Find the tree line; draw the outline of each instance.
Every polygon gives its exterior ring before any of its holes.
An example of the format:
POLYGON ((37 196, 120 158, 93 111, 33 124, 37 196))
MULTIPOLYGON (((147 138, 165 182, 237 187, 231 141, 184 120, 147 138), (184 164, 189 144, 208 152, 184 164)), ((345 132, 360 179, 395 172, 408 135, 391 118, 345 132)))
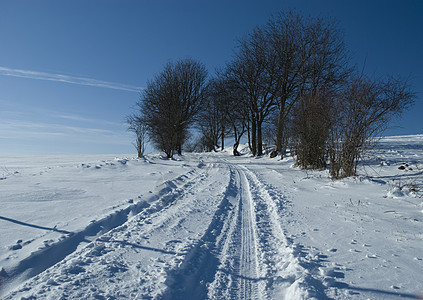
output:
POLYGON ((334 19, 305 17, 294 11, 274 15, 266 25, 255 29, 239 41, 233 59, 213 75, 209 76, 204 64, 196 60, 186 59, 167 63, 162 72, 149 81, 137 104, 137 112, 128 117, 129 128, 136 133, 138 154, 142 156, 147 138, 170 159, 175 151, 180 154, 189 137, 190 129, 195 128, 201 135, 189 148, 201 151, 212 151, 219 147, 224 148, 225 138, 234 137, 233 155, 239 155, 238 146, 242 137, 246 135, 252 155, 261 156, 267 150, 271 157, 286 156, 288 147, 295 157, 297 165, 303 168, 320 169, 328 167, 333 178, 341 178, 355 175, 359 158, 370 145, 386 128, 390 120, 411 106, 415 97, 406 80, 390 76, 374 79, 358 71, 350 63, 342 32, 334 19))

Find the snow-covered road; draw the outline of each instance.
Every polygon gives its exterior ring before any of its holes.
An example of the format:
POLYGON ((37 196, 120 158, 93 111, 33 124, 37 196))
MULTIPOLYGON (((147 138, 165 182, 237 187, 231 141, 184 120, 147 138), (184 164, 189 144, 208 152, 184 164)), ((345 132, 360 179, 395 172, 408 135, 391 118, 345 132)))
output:
POLYGON ((222 163, 201 163, 198 168, 165 183, 163 187, 152 196, 158 198, 150 204, 146 202, 131 206, 138 209, 137 214, 129 219, 122 218, 122 214, 129 215, 130 208, 113 217, 105 220, 50 246, 20 263, 11 275, 16 278, 25 273, 26 277, 36 276, 29 280, 22 289, 10 294, 5 299, 15 298, 21 293, 25 294, 29 291, 38 298, 102 298, 140 299, 148 297, 170 299, 270 299, 275 290, 280 294, 294 287, 297 279, 292 254, 279 222, 280 195, 271 196, 263 183, 259 181, 253 172, 244 167, 226 162, 222 163), (56 265, 42 273, 40 272, 57 261, 56 265), (78 249, 77 244, 87 244, 78 249), (96 231, 91 227, 102 228, 96 231), (96 236, 90 241, 89 236, 96 236))
MULTIPOLYGON (((353 179, 335 182, 328 179, 323 172, 309 173, 292 167, 292 160, 277 163, 267 158, 233 157, 226 153, 210 154, 190 154, 173 161, 166 160, 157 155, 144 160, 107 158, 80 163, 81 157, 50 165, 43 158, 38 162, 7 160, 9 172, 1 179, 1 195, 0 232, 4 238, 0 250, 0 291, 2 299, 160 299, 392 299, 400 297, 418 300, 423 287, 422 267, 423 215, 422 200, 411 193, 396 197, 391 196, 393 189, 381 182, 408 159, 404 150, 386 153, 384 149, 379 156, 389 163, 378 176, 367 176, 358 182, 353 179), (395 160, 392 153, 399 155, 401 162, 395 160)), ((423 176, 419 166, 423 153, 419 143, 410 149, 417 168, 406 173, 418 183, 423 176)))

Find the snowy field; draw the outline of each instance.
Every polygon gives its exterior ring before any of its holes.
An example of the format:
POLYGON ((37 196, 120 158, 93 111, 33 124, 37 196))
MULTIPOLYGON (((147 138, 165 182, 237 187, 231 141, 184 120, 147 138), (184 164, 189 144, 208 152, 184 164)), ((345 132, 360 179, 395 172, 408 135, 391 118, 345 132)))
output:
POLYGON ((0 299, 400 299, 423 299, 423 135, 384 138, 360 166, 358 177, 333 182, 326 171, 305 171, 294 167, 292 157, 282 160, 250 156, 232 157, 229 149, 218 153, 202 154, 186 154, 169 161, 156 154, 140 160, 132 157, 90 156, 0 157, 0 299))

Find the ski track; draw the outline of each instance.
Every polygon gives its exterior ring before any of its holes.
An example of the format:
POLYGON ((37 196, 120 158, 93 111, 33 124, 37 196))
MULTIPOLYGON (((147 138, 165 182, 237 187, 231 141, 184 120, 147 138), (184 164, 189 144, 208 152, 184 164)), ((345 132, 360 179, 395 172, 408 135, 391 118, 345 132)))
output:
MULTIPOLYGON (((105 221, 94 224, 99 228, 109 225, 109 229, 86 231, 80 233, 72 253, 56 257, 49 265, 36 268, 27 265, 16 270, 16 276, 34 277, 8 295, 3 299, 14 299, 18 297, 29 297, 54 299, 79 298, 114 299, 268 299, 280 298, 291 299, 301 298, 305 295, 306 283, 303 275, 305 271, 295 256, 295 247, 283 231, 281 218, 286 214, 287 200, 281 192, 263 183, 254 172, 243 166, 219 162, 199 165, 197 169, 166 183, 164 188, 155 196, 157 200, 151 203, 141 202, 115 216, 116 222, 105 221), (85 240, 87 235, 95 236, 93 241, 85 240), (88 242, 86 246, 75 249, 82 242, 88 242)), ((31 262, 42 261, 51 252, 47 250, 31 257, 31 262)), ((65 248, 59 244, 50 246, 56 253, 65 248)))
POLYGON ((168 275, 168 288, 162 297, 166 299, 266 299, 283 298, 290 299, 301 298, 305 293, 300 285, 305 286, 302 275, 303 270, 294 256, 294 247, 290 244, 283 231, 279 219, 279 214, 285 211, 286 199, 280 192, 272 190, 260 181, 254 173, 246 168, 235 165, 229 165, 230 173, 230 181, 220 206, 208 230, 199 243, 186 258, 181 267, 176 270, 172 270, 168 275))
POLYGON ((260 267, 261 264, 259 255, 257 232, 254 221, 256 219, 251 195, 248 182, 243 172, 239 169, 232 166, 232 176, 233 180, 228 197, 233 204, 234 208, 232 215, 226 219, 225 230, 219 239, 219 244, 221 263, 210 290, 209 297, 213 299, 218 299, 224 294, 226 298, 237 299, 259 299, 263 297, 264 293, 264 282, 266 278, 262 277, 263 273, 260 267))

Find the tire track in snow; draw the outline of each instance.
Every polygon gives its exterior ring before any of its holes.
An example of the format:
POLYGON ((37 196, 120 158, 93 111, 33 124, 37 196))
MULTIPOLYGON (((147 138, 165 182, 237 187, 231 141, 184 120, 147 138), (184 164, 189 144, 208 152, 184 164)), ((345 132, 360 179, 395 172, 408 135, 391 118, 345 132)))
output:
POLYGON ((239 295, 241 299, 260 299, 265 296, 264 285, 266 278, 262 277, 263 274, 261 270, 262 264, 258 256, 259 252, 258 245, 257 229, 255 225, 255 221, 256 217, 253 204, 253 197, 252 197, 249 183, 243 172, 237 169, 237 173, 239 188, 239 200, 240 222, 241 230, 234 230, 235 235, 232 242, 237 242, 239 233, 241 234, 239 271, 238 276, 234 276, 239 286, 239 295))
POLYGON ((166 299, 205 299, 209 298, 256 299, 261 299, 259 271, 260 264, 256 247, 256 240, 251 199, 248 186, 244 189, 244 185, 248 185, 239 170, 230 167, 230 181, 223 198, 205 234, 186 256, 185 260, 179 268, 169 271, 167 281, 168 288, 161 298, 166 299), (210 284, 216 280, 216 276, 220 278, 220 286, 212 289, 215 294, 210 295, 210 284), (228 259, 223 264, 221 260, 228 259))
POLYGON ((230 165, 232 172, 233 180, 233 184, 230 191, 227 196, 234 205, 234 211, 230 218, 226 219, 225 229, 220 237, 217 245, 220 264, 214 278, 214 280, 209 286, 208 298, 213 299, 221 299, 222 297, 226 299, 264 299, 268 298, 265 288, 268 280, 265 276, 263 263, 259 246, 258 229, 256 226, 256 213, 254 209, 254 200, 251 190, 250 184, 242 169, 234 165, 230 165))
POLYGON ((299 299, 305 295, 299 286, 302 281, 302 275, 303 269, 299 265, 293 249, 286 237, 279 218, 282 211, 280 200, 284 198, 282 194, 270 191, 268 187, 260 181, 254 173, 246 168, 241 166, 231 165, 233 175, 235 179, 233 190, 228 196, 233 195, 235 206, 232 218, 228 218, 219 243, 217 245, 220 264, 215 275, 215 279, 209 286, 209 299, 272 299, 276 298, 299 299))
MULTIPOLYGON (((25 287, 10 294, 9 298, 14 298, 17 293, 27 291, 43 282, 49 282, 42 291, 36 291, 38 297, 46 297, 46 290, 50 290, 52 286, 60 286, 62 282, 71 281, 70 276, 77 277, 81 273, 86 273, 87 266, 93 263, 94 258, 100 257, 123 246, 132 246, 136 249, 142 249, 164 254, 176 255, 176 252, 151 246, 143 246, 125 241, 130 234, 127 229, 130 221, 137 218, 135 226, 132 231, 144 237, 149 235, 153 231, 165 227, 175 215, 171 213, 163 214, 168 218, 160 218, 162 212, 168 210, 183 199, 186 194, 193 194, 196 190, 195 186, 201 185, 204 179, 208 177, 212 165, 208 165, 205 169, 204 165, 196 171, 191 171, 172 180, 164 183, 163 187, 157 194, 152 196, 152 204, 142 201, 126 209, 113 214, 106 218, 89 225, 86 229, 68 238, 63 242, 56 243, 47 248, 36 253, 21 263, 19 267, 14 272, 14 277, 20 276, 34 277, 34 280, 29 280, 25 287), (90 242, 84 237, 98 235, 97 239, 78 251, 76 249, 81 242, 90 242), (158 216, 157 223, 152 228, 148 229, 154 216, 158 216), (143 226, 148 228, 145 230, 138 230, 143 226), (128 221, 131 215, 137 215, 132 219, 128 221), (47 268, 55 264, 54 268, 47 268), (105 244, 110 247, 106 250, 105 244), (61 278, 57 279, 48 280, 52 278, 61 278), (83 257, 82 260, 76 257, 83 257)), ((179 210, 183 210, 188 205, 184 204, 179 210)), ((84 280, 89 281, 90 274, 84 280)), ((75 288, 81 288, 78 283, 75 288)), ((123 260, 120 264, 124 264, 123 260)))
POLYGON ((259 244, 262 253, 263 263, 266 267, 267 271, 266 277, 268 278, 266 290, 271 299, 277 298, 286 299, 302 299, 312 297, 306 278, 309 277, 308 271, 301 266, 300 262, 295 250, 295 245, 289 241, 283 228, 281 219, 287 212, 285 210, 287 204, 284 200, 284 195, 279 192, 271 188, 260 180, 254 172, 245 167, 241 167, 247 178, 251 187, 251 192, 254 198, 254 203, 256 214, 256 221, 258 229, 260 243, 259 244))
POLYGON ((279 218, 282 211, 276 198, 284 196, 271 191, 254 173, 245 167, 229 164, 220 164, 216 167, 208 164, 186 177, 168 182, 165 194, 124 224, 111 230, 36 277, 8 298, 33 295, 38 298, 61 296, 72 298, 84 297, 105 298, 221 299, 299 299, 304 296, 302 289, 302 272, 293 253, 292 247, 287 240, 279 218), (221 174, 229 172, 228 183, 221 174), (104 285, 105 280, 111 284, 104 285))
POLYGON ((232 171, 230 170, 229 178, 230 180, 222 195, 216 211, 203 236, 195 243, 191 245, 181 264, 176 268, 170 269, 167 273, 166 283, 167 288, 159 298, 164 299, 207 299, 207 283, 212 281, 218 265, 218 261, 215 252, 215 246, 216 238, 220 236, 225 221, 228 217, 228 214, 232 214, 231 204, 227 196, 228 192, 231 188, 233 181, 232 171))

